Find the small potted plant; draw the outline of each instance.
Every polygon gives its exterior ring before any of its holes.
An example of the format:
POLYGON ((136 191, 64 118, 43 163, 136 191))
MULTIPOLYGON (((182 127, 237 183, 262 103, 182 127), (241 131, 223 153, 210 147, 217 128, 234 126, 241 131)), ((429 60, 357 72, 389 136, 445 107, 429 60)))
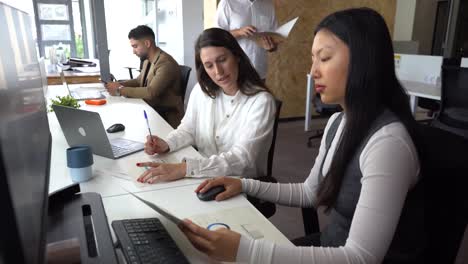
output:
MULTIPOLYGON (((65 95, 67 96, 56 96, 57 99, 51 99, 52 106, 53 105, 58 105, 70 107, 75 108, 80 108, 80 105, 76 99, 69 95, 65 95)), ((48 112, 53 112, 53 109, 51 105, 48 112)))

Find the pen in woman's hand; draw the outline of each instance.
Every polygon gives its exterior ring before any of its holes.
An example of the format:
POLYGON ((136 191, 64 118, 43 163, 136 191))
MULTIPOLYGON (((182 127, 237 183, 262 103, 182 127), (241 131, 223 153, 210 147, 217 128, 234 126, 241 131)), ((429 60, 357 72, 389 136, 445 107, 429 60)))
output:
POLYGON ((148 119, 146 111, 144 109, 144 116, 146 120, 147 127, 149 132, 150 138, 152 138, 152 135, 148 119))

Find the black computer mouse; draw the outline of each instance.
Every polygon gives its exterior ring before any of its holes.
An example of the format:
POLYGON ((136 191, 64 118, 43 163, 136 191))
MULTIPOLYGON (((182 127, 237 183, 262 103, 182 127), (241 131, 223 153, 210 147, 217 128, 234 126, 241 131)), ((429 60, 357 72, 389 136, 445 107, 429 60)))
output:
POLYGON ((125 130, 125 126, 123 124, 117 123, 112 125, 106 130, 108 133, 112 133, 119 132, 125 130))
POLYGON ((225 190, 224 186, 215 186, 203 193, 199 192, 198 191, 197 196, 200 200, 205 201, 210 201, 215 199, 218 194, 225 191, 225 190))

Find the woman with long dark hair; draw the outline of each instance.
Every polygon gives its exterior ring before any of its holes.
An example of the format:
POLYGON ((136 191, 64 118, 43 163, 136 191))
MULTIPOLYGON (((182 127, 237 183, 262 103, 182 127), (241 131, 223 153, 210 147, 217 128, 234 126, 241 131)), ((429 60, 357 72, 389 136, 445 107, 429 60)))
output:
POLYGON ((165 153, 183 148, 190 145, 196 146, 203 158, 199 159, 186 158, 184 162, 174 164, 162 163, 139 163, 138 166, 148 166, 152 167, 139 177, 138 181, 150 183, 174 180, 186 177, 229 175, 252 178, 266 176, 268 152, 272 140, 274 120, 276 109, 274 98, 251 64, 248 58, 232 35, 227 31, 217 28, 212 28, 204 31, 197 40, 195 46, 195 60, 198 82, 191 93, 186 112, 178 128, 170 133, 165 140, 155 136, 146 140, 145 149, 147 154, 165 153))
POLYGON ((382 262, 397 263, 415 263, 421 255, 423 247, 423 229, 419 189, 416 185, 419 179, 419 163, 418 154, 412 139, 415 122, 410 110, 407 96, 395 75, 392 42, 384 20, 376 11, 366 8, 342 10, 327 16, 317 27, 312 48, 312 64, 311 71, 316 89, 324 103, 340 105, 344 110, 332 116, 327 124, 318 155, 308 178, 304 183, 293 184, 265 183, 250 179, 239 179, 224 177, 207 180, 197 188, 196 192, 204 192, 214 186, 223 185, 226 190, 215 198, 220 201, 243 192, 249 195, 288 206, 303 207, 314 207, 323 206, 330 214, 330 224, 320 233, 293 241, 297 247, 274 244, 265 240, 255 240, 229 230, 209 231, 187 220, 180 226, 190 240, 198 249, 219 260, 237 261, 253 263, 378 263, 382 262))

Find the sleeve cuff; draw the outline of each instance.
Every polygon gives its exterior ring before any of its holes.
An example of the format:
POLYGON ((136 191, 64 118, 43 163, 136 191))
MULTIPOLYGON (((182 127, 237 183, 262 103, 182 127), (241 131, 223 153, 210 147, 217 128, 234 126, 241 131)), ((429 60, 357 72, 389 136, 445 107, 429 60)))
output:
POLYGON ((242 192, 248 194, 248 190, 250 189, 252 179, 241 178, 243 179, 241 179, 242 187, 242 192))
POLYGON ((126 93, 129 88, 125 87, 126 86, 121 85, 119 89, 120 96, 125 97, 127 98, 126 93))
POLYGON ((186 176, 193 177, 201 177, 202 175, 200 174, 199 165, 200 161, 196 159, 194 159, 184 158, 183 160, 186 164, 186 176))
POLYGON ((253 244, 254 240, 242 235, 240 239, 239 247, 237 253, 236 258, 236 262, 244 263, 248 263, 251 253, 251 248, 253 248, 253 244))
POLYGON ((166 141, 166 144, 167 142, 169 148, 169 152, 173 152, 173 151, 177 150, 177 146, 176 142, 172 140, 169 138, 164 140, 166 141))

